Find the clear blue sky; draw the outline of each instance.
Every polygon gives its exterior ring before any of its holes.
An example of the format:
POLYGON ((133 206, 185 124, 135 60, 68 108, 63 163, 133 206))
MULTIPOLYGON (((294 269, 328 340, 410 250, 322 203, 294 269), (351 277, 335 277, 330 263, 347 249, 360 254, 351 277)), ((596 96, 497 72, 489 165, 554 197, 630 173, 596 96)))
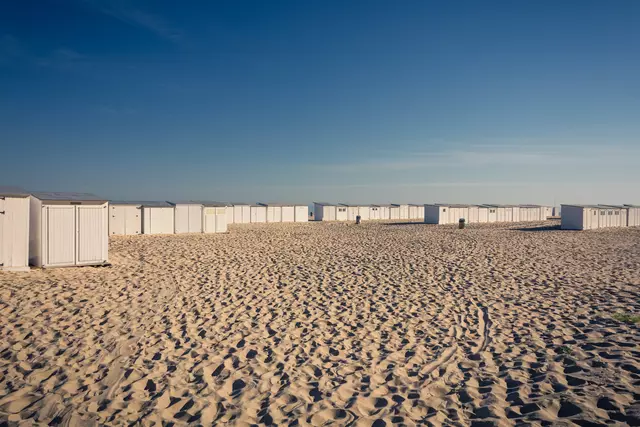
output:
POLYGON ((2 159, 0 182, 38 190, 87 191, 118 199, 184 199, 388 202, 640 202, 640 0, 458 1, 391 0, 178 2, 174 1, 22 0, 0 2, 0 139, 2 159))

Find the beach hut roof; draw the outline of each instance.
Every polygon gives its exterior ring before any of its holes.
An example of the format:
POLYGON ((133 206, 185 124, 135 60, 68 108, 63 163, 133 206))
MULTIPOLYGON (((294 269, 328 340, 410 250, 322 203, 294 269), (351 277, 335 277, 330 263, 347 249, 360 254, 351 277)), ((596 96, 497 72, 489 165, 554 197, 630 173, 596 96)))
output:
POLYGON ((200 204, 206 207, 225 207, 230 206, 232 205, 226 202, 208 201, 191 201, 191 203, 198 204, 200 204))
POLYGON ((301 206, 300 204, 290 203, 269 203, 259 202, 258 205, 269 207, 282 207, 297 206, 301 206))
POLYGON ((170 203, 163 201, 110 201, 109 203, 112 205, 131 205, 147 207, 173 207, 170 203))
POLYGON ((22 188, 15 186, 0 186, 0 196, 11 197, 27 197, 31 194, 22 188))
POLYGON ((612 206, 600 205, 580 204, 561 204, 561 206, 566 206, 584 208, 603 209, 610 209, 611 207, 612 206))
POLYGON ((102 198, 90 193, 62 192, 33 192, 32 195, 37 198, 41 200, 50 201, 97 201, 106 202, 109 200, 102 198))

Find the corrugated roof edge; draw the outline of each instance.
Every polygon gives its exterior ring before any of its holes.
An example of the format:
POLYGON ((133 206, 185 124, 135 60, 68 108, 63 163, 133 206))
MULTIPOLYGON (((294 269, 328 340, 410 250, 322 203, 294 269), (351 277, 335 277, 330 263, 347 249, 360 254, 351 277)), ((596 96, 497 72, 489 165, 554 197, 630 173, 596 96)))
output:
POLYGON ((133 205, 145 207, 170 207, 174 206, 165 201, 110 201, 109 203, 112 205, 133 205))
POLYGON ((108 202, 108 199, 100 197, 91 193, 60 192, 32 192, 31 194, 32 196, 41 200, 56 201, 95 201, 108 202))
POLYGON ((614 207, 612 206, 602 205, 598 205, 578 204, 562 204, 559 206, 565 206, 574 207, 585 208, 604 209, 610 209, 614 207))
POLYGON ((200 204, 206 207, 226 207, 231 206, 230 204, 225 202, 209 201, 191 201, 191 203, 198 204, 200 204))
POLYGON ((308 206, 307 204, 299 203, 272 203, 258 202, 258 205, 263 206, 270 207, 268 206, 279 207, 298 206, 308 206))
POLYGON ((0 186, 0 196, 13 197, 29 197, 30 193, 23 189, 23 188, 15 186, 0 186))

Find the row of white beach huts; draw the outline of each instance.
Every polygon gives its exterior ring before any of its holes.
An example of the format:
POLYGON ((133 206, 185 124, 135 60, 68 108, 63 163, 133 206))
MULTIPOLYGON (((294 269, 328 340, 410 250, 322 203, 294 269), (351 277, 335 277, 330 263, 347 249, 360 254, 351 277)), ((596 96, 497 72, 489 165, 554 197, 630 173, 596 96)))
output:
POLYGON ((477 205, 455 204, 429 204, 425 206, 425 223, 432 224, 451 224, 458 223, 460 219, 464 219, 466 223, 482 223, 515 222, 543 221, 553 216, 553 207, 549 206, 531 205, 501 205, 493 204, 477 205))
POLYGON ((29 192, 17 187, 0 187, 0 269, 21 271, 28 270, 28 266, 49 267, 99 265, 108 264, 108 235, 207 233, 223 233, 227 231, 227 224, 263 222, 308 222, 308 206, 292 204, 239 204, 197 201, 175 202, 114 202, 86 193, 29 192))
POLYGON ((430 224, 450 224, 457 223, 463 217, 467 223, 515 222, 526 221, 538 221, 545 220, 553 215, 553 208, 549 206, 527 205, 473 205, 451 204, 426 204, 422 205, 410 204, 367 205, 363 204, 337 204, 314 202, 315 220, 324 221, 354 221, 358 215, 361 220, 418 220, 430 224))
POLYGON ((358 204, 336 203, 314 202, 314 219, 317 221, 355 221, 358 215, 362 221, 375 220, 408 220, 412 219, 423 220, 425 211, 425 205, 411 204, 358 204))
MULTIPOLYGON (((108 239, 110 234, 117 235, 198 233, 226 233, 228 224, 291 222, 307 222, 309 215, 307 205, 283 204, 253 204, 194 201, 176 202, 114 202, 86 193, 56 193, 30 192, 14 187, 0 187, 0 269, 15 270, 27 270, 29 265, 48 267, 99 265, 108 263, 108 239)), ((432 224, 453 224, 464 218, 467 223, 517 222, 546 220, 553 212, 552 207, 533 205, 465 205, 443 204, 414 205, 408 204, 366 205, 315 203, 315 220, 326 221, 354 221, 358 215, 361 220, 420 220, 432 224)), ((610 227, 640 226, 640 206, 628 205, 562 205, 562 228, 580 230, 610 227)))
POLYGON ((309 215, 308 206, 293 204, 277 204, 265 203, 253 204, 198 201, 158 202, 130 202, 110 201, 109 206, 109 235, 161 234, 204 233, 226 233, 228 224, 269 223, 294 222, 307 222, 309 215))

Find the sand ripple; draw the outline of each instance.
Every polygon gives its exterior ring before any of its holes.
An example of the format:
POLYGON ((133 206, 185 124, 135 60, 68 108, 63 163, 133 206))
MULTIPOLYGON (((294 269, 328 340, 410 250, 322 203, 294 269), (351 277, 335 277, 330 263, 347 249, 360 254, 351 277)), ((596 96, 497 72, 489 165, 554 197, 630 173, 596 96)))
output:
POLYGON ((0 272, 0 423, 26 421, 52 425, 153 424, 251 424, 346 425, 496 425, 562 423, 583 425, 640 424, 640 325, 623 323, 611 317, 618 311, 640 314, 640 229, 565 232, 553 229, 523 230, 524 224, 476 226, 463 231, 447 226, 369 223, 359 226, 328 223, 232 226, 228 235, 137 236, 112 238, 110 247, 111 267, 36 271, 26 274, 0 272))

